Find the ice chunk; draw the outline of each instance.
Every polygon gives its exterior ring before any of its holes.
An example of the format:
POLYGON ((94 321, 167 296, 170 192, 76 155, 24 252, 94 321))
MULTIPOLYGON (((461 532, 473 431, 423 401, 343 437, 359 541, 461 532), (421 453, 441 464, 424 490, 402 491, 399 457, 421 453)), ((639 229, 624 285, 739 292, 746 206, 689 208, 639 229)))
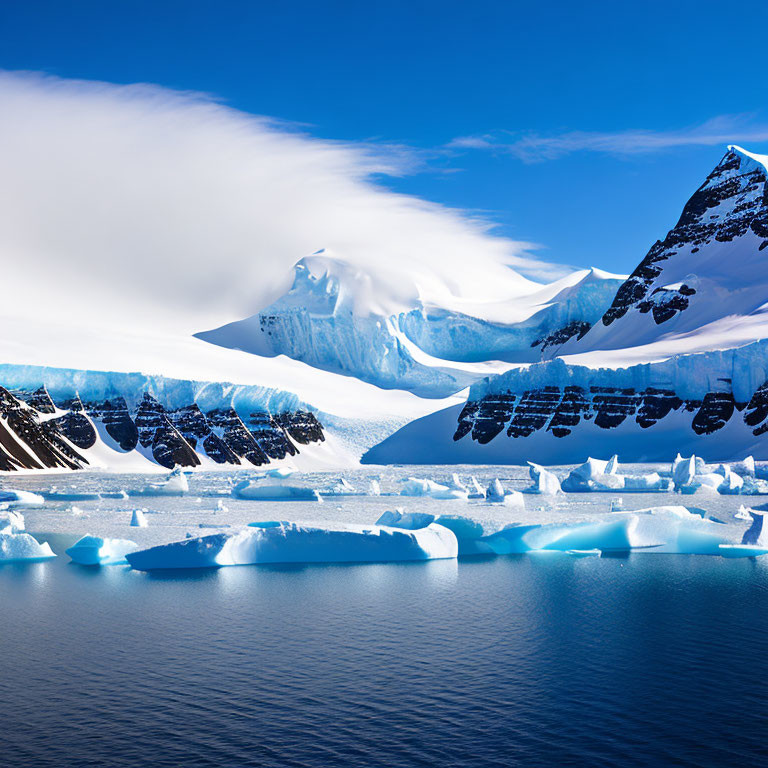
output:
POLYGON ((745 495, 763 495, 768 494, 768 481, 751 476, 745 476, 743 479, 743 484, 740 492, 745 495))
POLYGON ((381 489, 380 484, 378 480, 374 478, 370 480, 368 491, 368 496, 381 496, 381 489))
POLYGON ((410 477, 404 483, 400 493, 404 496, 428 496, 436 499, 447 500, 455 499, 466 500, 468 496, 467 492, 449 488, 448 486, 439 484, 429 479, 416 478, 410 477))
POLYGON ((41 544, 33 537, 26 533, 0 533, 0 562, 32 561, 49 559, 56 556, 47 542, 41 544))
POLYGON ((734 518, 751 522, 753 520, 750 509, 744 505, 741 505, 736 513, 734 513, 734 518))
POLYGON ((235 565, 276 563, 385 562, 455 558, 458 552, 458 544, 455 535, 445 527, 433 524, 418 530, 407 530, 377 526, 345 525, 333 528, 320 528, 284 522, 277 526, 256 528, 250 527, 238 532, 218 533, 197 538, 192 538, 128 554, 127 558, 132 567, 138 570, 217 567, 235 565))
POLYGON ((0 534, 12 534, 22 532, 25 530, 25 523, 23 515, 21 513, 8 510, 0 510, 0 534))
POLYGON ((322 501, 320 493, 315 489, 308 487, 289 485, 281 483, 272 483, 264 484, 246 480, 235 486, 232 490, 232 496, 242 499, 265 501, 322 501))
POLYGON ((404 512, 403 508, 398 508, 393 511, 385 511, 377 520, 376 525, 413 530, 424 528, 435 521, 435 515, 427 513, 411 512, 404 512))
POLYGON ((678 454, 672 466, 672 477, 676 491, 685 487, 691 487, 696 473, 696 457, 693 455, 687 459, 684 459, 678 454))
POLYGON ((618 459, 615 455, 608 461, 594 459, 590 457, 581 465, 573 469, 568 476, 562 483, 562 490, 569 492, 588 491, 592 489, 590 484, 595 478, 606 475, 616 475, 618 467, 618 459))
POLYGON ((660 491, 664 492, 669 490, 670 484, 669 480, 660 476, 656 471, 645 475, 635 475, 637 476, 628 475, 624 477, 624 490, 629 491, 641 492, 648 491, 660 491))
POLYGON ((491 502, 499 502, 503 501, 505 494, 505 489, 498 478, 492 481, 487 488, 485 494, 486 499, 491 502))
POLYGON ((45 500, 41 495, 27 491, 12 489, 0 489, 0 503, 6 504, 10 507, 18 507, 22 506, 33 507, 44 506, 45 500))
POLYGON ((138 545, 134 542, 129 540, 113 538, 103 538, 86 534, 76 544, 66 550, 72 561, 86 566, 123 564, 127 563, 124 555, 138 549, 138 545))
POLYGON ((132 515, 130 526, 133 527, 148 527, 148 523, 144 515, 144 512, 140 509, 134 509, 132 515))
POLYGON ((439 516, 434 522, 438 525, 444 526, 454 532, 458 541, 458 553, 462 556, 484 554, 510 554, 528 551, 531 547, 523 542, 523 535, 537 526, 525 526, 514 524, 508 524, 495 520, 487 520, 461 515, 444 515, 439 516))
POLYGON ((319 492, 323 495, 329 495, 333 496, 342 495, 351 495, 356 493, 355 488, 345 478, 340 477, 333 485, 319 492))
POLYGON ((270 477, 275 478, 284 479, 294 474, 295 470, 289 468, 283 467, 276 467, 268 470, 264 473, 266 477, 270 477))
POLYGON ((164 482, 158 483, 150 484, 140 493, 144 495, 155 495, 178 496, 183 495, 189 491, 189 484, 186 476, 178 466, 170 474, 164 482))
POLYGON ((735 464, 731 469, 743 477, 755 477, 756 473, 756 465, 753 456, 748 456, 742 461, 735 464))
POLYGON ((719 493, 727 495, 734 495, 740 493, 744 482, 742 478, 737 474, 733 472, 729 468, 724 465, 721 465, 726 471, 722 482, 717 489, 719 493))
POLYGON ((469 498, 484 498, 486 494, 485 490, 482 487, 475 476, 471 476, 469 482, 469 498))
POLYGON ((228 512, 228 508, 221 499, 219 499, 216 505, 215 512, 219 513, 220 512, 228 512))
POLYGON ((553 473, 534 463, 528 461, 529 467, 529 474, 533 482, 531 486, 524 491, 530 493, 550 495, 558 494, 562 492, 558 478, 553 473))

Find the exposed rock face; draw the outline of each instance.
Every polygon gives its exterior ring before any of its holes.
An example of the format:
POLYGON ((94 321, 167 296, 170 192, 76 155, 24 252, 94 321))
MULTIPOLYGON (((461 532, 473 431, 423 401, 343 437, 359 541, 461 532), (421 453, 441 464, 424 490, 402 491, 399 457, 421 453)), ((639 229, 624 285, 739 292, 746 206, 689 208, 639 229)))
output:
MULTIPOLYGON (((655 322, 660 325, 687 309, 696 291, 696 287, 683 283, 678 286, 657 285, 667 262, 684 250, 693 255, 712 242, 727 243, 750 232, 760 238, 768 238, 768 202, 765 170, 736 150, 729 150, 720 162, 686 204, 678 222, 663 240, 657 241, 630 276, 620 287, 613 302, 602 318, 602 323, 607 327, 635 307, 642 313, 651 312, 655 322)), ((766 241, 755 248, 765 248, 766 241)))
POLYGON ((123 397, 117 397, 100 403, 89 403, 87 409, 93 416, 102 422, 108 434, 120 447, 124 452, 132 451, 137 447, 139 438, 137 427, 130 415, 126 401, 123 397))
POLYGON ((93 425, 85 413, 85 409, 79 397, 76 397, 66 401, 61 406, 69 411, 55 421, 61 433, 78 448, 87 449, 92 447, 96 443, 97 435, 93 425))
POLYGON ((122 451, 129 452, 141 448, 143 453, 164 467, 201 465, 201 454, 220 464, 241 465, 246 462, 256 466, 300 452, 296 444, 308 445, 325 439, 322 426, 313 413, 301 410, 280 413, 274 417, 267 413, 253 413, 248 427, 233 408, 221 408, 204 413, 196 403, 169 410, 151 394, 145 393, 133 414, 122 396, 98 402, 84 402, 76 395, 58 401, 58 409, 44 388, 14 395, 0 386, 0 471, 63 467, 76 470, 89 464, 79 450, 86 451, 97 443, 100 430, 114 440, 122 451))
POLYGON ((260 413, 252 413, 250 419, 250 431, 268 457, 272 459, 283 459, 288 455, 294 456, 298 451, 279 422, 268 414, 260 413))
POLYGON ((651 428, 674 412, 694 412, 690 427, 697 435, 707 435, 719 431, 734 417, 741 418, 739 411, 744 411, 743 421, 758 435, 768 432, 768 381, 757 390, 748 404, 737 403, 732 392, 710 392, 701 400, 682 399, 672 391, 649 387, 641 391, 630 388, 555 386, 547 386, 518 395, 512 392, 488 394, 477 400, 470 400, 460 414, 453 440, 459 440, 470 434, 472 439, 482 444, 488 443, 505 429, 509 438, 525 438, 540 430, 550 431, 557 438, 567 437, 582 420, 594 420, 595 425, 608 431, 632 418, 641 429, 651 428))
POLYGON ((544 337, 536 340, 530 345, 533 347, 541 347, 542 353, 549 347, 560 346, 575 337, 579 339, 583 337, 591 328, 591 323, 581 320, 574 320, 544 337))
POLYGON ((40 420, 39 412, 15 397, 7 390, 0 386, 0 469, 6 471, 25 469, 61 468, 77 469, 87 465, 87 461, 65 443, 56 426, 40 420))
POLYGON ((208 419, 210 423, 221 430, 222 440, 231 451, 238 456, 257 466, 268 463, 269 455, 264 451, 255 437, 247 428, 234 409, 230 408, 216 410, 208 412, 208 419))

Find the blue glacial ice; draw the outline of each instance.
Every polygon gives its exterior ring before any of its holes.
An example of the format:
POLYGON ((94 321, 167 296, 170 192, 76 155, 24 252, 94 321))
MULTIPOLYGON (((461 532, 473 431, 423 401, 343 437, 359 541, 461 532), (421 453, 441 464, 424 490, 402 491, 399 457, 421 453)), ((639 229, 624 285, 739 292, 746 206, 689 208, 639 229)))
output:
POLYGON ((71 547, 66 550, 66 554, 77 564, 89 566, 127 564, 125 557, 127 553, 135 551, 140 547, 134 542, 129 540, 113 538, 108 538, 86 535, 80 539, 71 547))

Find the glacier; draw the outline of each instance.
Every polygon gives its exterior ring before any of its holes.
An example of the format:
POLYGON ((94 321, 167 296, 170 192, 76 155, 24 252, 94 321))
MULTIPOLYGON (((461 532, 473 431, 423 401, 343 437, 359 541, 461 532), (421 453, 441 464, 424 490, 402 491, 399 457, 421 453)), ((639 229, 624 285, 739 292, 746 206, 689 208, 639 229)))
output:
POLYGON ((283 354, 324 370, 356 377, 381 387, 404 389, 426 397, 442 397, 459 391, 488 373, 505 367, 492 361, 512 363, 539 360, 548 347, 583 332, 603 315, 624 277, 593 269, 577 272, 549 286, 528 285, 524 295, 511 270, 510 301, 490 303, 470 302, 466 312, 459 311, 462 302, 447 302, 450 306, 436 305, 425 299, 411 300, 412 307, 390 313, 376 301, 384 291, 375 276, 326 250, 300 260, 295 266, 293 284, 288 293, 250 318, 196 334, 196 338, 218 345, 268 357, 283 354))

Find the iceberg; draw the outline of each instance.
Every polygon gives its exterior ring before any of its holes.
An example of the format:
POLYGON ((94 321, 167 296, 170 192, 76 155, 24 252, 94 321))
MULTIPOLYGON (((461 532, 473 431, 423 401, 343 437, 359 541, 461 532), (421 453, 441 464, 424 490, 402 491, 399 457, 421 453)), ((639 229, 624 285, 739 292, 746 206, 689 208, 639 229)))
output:
POLYGON ((114 538, 103 538, 86 534, 71 547, 66 550, 66 554, 77 564, 89 566, 126 564, 125 554, 138 549, 138 545, 133 541, 114 538))
POLYGON ((486 500, 490 503, 501 504, 508 506, 524 507, 524 501, 522 493, 518 491, 504 488, 499 479, 497 478, 490 483, 484 495, 486 500))
POLYGON ((554 495, 562 492, 559 480, 554 474, 543 467, 528 461, 529 467, 529 473, 533 484, 524 491, 526 493, 550 495, 554 495))
POLYGON ((764 495, 768 494, 768 481, 747 475, 743 479, 743 484, 741 490, 741 494, 746 495, 764 495))
POLYGON ((149 484, 144 490, 139 492, 139 495, 180 496, 189 492, 189 484, 186 476, 178 466, 170 474, 164 482, 149 484))
POLYGON ((382 492, 381 493, 381 488, 380 484, 378 480, 374 478, 370 480, 368 491, 368 496, 380 496, 382 492))
POLYGON ((407 496, 428 496, 435 499, 446 500, 466 500, 468 497, 468 491, 453 489, 445 485, 439 484, 432 480, 410 477, 405 481, 400 493, 400 495, 407 496))
POLYGON ((0 563, 44 560, 56 557, 47 542, 41 544, 33 537, 26 533, 0 533, 0 563))
POLYGON ((573 469, 562 483, 562 490, 569 492, 587 491, 592 490, 592 484, 596 479, 607 475, 616 476, 618 468, 618 459, 615 455, 608 461, 600 460, 589 457, 583 464, 573 469))
POLYGON ((13 534, 23 532, 25 529, 25 521, 23 515, 20 513, 8 510, 0 510, 0 534, 13 534))
POLYGON ((148 527, 148 522, 144 514, 143 510, 139 509, 135 509, 132 514, 130 525, 132 527, 148 527))
POLYGON ((196 538, 191 538, 126 554, 129 564, 137 570, 208 568, 237 565, 284 563, 393 562, 453 558, 457 557, 458 543, 453 532, 442 526, 432 524, 424 528, 412 531, 380 526, 345 525, 334 528, 322 528, 282 522, 269 527, 250 527, 237 532, 223 532, 196 538))

